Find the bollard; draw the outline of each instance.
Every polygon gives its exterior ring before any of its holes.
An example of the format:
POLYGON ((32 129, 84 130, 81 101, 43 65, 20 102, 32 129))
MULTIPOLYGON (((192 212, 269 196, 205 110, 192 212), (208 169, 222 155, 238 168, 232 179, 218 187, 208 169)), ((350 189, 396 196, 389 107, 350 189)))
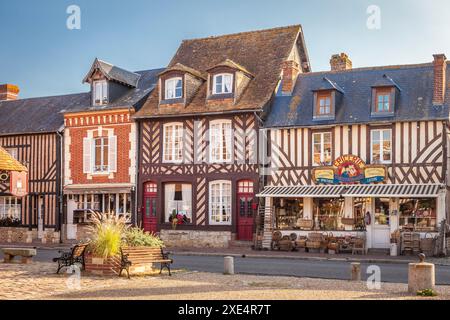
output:
POLYGON ((360 263, 351 263, 351 281, 361 281, 361 267, 360 263))
POLYGON ((234 275, 234 258, 229 256, 224 258, 224 274, 227 275, 234 275))
POLYGON ((419 291, 427 289, 435 290, 435 265, 433 264, 424 262, 425 259, 425 255, 421 254, 419 255, 420 263, 410 263, 408 273, 408 292, 415 294, 419 291))

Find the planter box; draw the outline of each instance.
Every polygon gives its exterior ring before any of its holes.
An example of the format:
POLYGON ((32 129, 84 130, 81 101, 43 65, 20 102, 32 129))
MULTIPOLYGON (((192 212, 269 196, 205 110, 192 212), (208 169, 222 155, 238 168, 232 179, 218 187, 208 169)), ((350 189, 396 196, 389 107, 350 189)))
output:
POLYGON ((107 259, 104 259, 100 257, 96 257, 91 254, 87 254, 85 257, 85 268, 86 266, 85 272, 96 275, 118 275, 120 271, 120 256, 115 257, 111 257, 107 259))

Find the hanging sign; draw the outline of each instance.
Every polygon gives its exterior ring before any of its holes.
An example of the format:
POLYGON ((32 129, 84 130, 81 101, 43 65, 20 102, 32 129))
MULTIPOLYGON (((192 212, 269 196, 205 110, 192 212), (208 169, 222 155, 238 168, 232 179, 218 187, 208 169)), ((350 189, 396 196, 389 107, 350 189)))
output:
POLYGON ((365 184, 381 182, 385 181, 387 172, 385 166, 375 165, 366 165, 362 159, 354 155, 343 155, 335 160, 332 166, 324 167, 320 167, 313 170, 313 178, 316 184, 354 184, 358 183, 365 184))
POLYGON ((9 175, 11 176, 10 185, 10 192, 13 196, 18 197, 22 197, 27 195, 28 193, 28 176, 27 172, 18 172, 14 171, 9 175))
POLYGON ((0 171, 0 183, 5 183, 9 181, 9 172, 7 171, 0 171))

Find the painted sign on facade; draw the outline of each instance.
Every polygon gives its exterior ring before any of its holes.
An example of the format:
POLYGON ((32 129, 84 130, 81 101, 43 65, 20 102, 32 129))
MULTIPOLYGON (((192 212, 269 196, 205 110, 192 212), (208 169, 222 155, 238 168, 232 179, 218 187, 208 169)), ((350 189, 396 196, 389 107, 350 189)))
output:
POLYGON ((28 176, 27 172, 20 172, 12 171, 10 175, 10 194, 16 197, 22 197, 27 195, 28 193, 28 176))
POLYGON ((377 165, 377 166, 366 165, 362 159, 354 155, 343 155, 335 160, 332 166, 317 168, 313 170, 313 178, 316 184, 354 184, 358 183, 363 184, 382 182, 386 179, 386 167, 377 165))

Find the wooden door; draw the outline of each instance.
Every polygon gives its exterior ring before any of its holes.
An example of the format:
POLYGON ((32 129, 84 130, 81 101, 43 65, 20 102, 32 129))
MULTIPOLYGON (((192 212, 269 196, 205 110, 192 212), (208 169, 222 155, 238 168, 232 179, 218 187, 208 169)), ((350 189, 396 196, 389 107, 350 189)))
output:
POLYGON ((154 183, 146 183, 144 186, 143 212, 143 230, 154 233, 157 232, 157 185, 154 183))
POLYGON ((243 241, 253 241, 254 218, 257 211, 257 204, 256 199, 254 193, 254 187, 252 181, 241 181, 238 183, 237 194, 237 224, 238 232, 237 239, 243 241))

